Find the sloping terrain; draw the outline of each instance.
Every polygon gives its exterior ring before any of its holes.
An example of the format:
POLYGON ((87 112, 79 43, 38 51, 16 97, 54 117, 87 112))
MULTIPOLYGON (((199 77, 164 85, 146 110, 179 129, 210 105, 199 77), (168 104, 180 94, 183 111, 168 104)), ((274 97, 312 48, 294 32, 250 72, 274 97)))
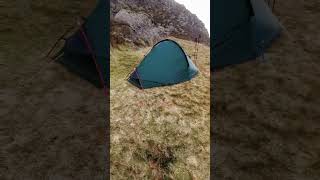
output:
POLYGON ((31 180, 56 179, 60 180, 87 179, 103 179, 106 167, 106 130, 105 126, 107 104, 102 91, 76 76, 57 63, 46 63, 50 59, 43 58, 54 42, 70 25, 74 25, 76 16, 85 15, 95 6, 94 2, 87 4, 82 1, 44 1, 34 0, 29 6, 25 4, 20 6, 17 1, 10 1, 0 2, 0 124, 0 180, 31 180))
POLYGON ((258 60, 227 68, 214 72, 212 77, 213 113, 212 139, 214 143, 213 177, 220 179, 249 179, 316 180, 320 178, 320 121, 320 99, 320 64, 319 59, 320 37, 319 32, 320 24, 318 20, 320 16, 319 10, 320 6, 319 1, 314 0, 304 1, 300 0, 296 1, 291 0, 287 1, 277 1, 275 8, 275 13, 279 18, 285 28, 280 38, 266 51, 266 61, 258 60))
MULTIPOLYGON (((136 49, 126 46, 122 46, 116 49, 111 49, 111 141, 111 179, 161 179, 165 178, 174 179, 208 179, 209 175, 209 145, 210 141, 209 137, 210 111, 209 107, 210 103, 210 71, 209 60, 210 54, 209 47, 203 45, 199 45, 198 59, 194 61, 200 71, 199 75, 187 82, 171 86, 167 86, 142 90, 130 84, 126 79, 127 75, 131 72, 151 47, 136 49)), ((180 43, 186 52, 194 59, 193 55, 195 44, 194 42, 172 38, 180 43)))

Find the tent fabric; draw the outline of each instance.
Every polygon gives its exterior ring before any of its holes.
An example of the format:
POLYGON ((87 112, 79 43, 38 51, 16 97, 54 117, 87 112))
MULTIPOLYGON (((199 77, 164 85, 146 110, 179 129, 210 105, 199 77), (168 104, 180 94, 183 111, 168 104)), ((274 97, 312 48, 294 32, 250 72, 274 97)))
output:
POLYGON ((101 89, 104 86, 109 86, 109 47, 108 26, 107 22, 109 17, 108 4, 105 0, 100 0, 96 7, 93 11, 86 19, 84 24, 70 37, 66 41, 63 50, 63 56, 57 61, 59 62, 67 67, 71 71, 79 75, 83 78, 89 81, 101 89), (99 70, 102 75, 104 85, 101 84, 99 70), (95 64, 95 60, 97 64, 98 70, 95 64), (92 49, 92 52, 89 50, 92 49))
POLYGON ((280 24, 264 0, 245 0, 241 1, 227 0, 215 0, 213 7, 213 39, 212 56, 211 67, 213 69, 229 65, 241 63, 254 58, 260 56, 276 37, 280 34, 281 30, 280 24))
POLYGON ((166 39, 161 41, 154 45, 150 52, 145 56, 141 62, 135 69, 131 74, 128 79, 132 84, 142 89, 175 84, 183 82, 190 80, 197 75, 198 71, 197 67, 193 64, 192 60, 188 57, 182 48, 178 43, 170 39, 166 39))

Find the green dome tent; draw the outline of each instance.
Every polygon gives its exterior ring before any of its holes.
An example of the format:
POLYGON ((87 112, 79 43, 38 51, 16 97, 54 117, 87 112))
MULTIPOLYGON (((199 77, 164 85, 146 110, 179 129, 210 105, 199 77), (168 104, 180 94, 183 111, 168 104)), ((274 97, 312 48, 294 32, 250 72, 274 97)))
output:
POLYGON ((213 69, 243 62, 262 55, 264 51, 281 32, 281 28, 280 24, 265 1, 263 0, 243 0, 239 1, 231 0, 213 0, 213 37, 212 54, 211 67, 213 69))
POLYGON ((197 75, 198 71, 197 67, 193 63, 178 43, 172 40, 166 39, 155 44, 151 50, 144 58, 131 74, 128 79, 128 81, 137 87, 143 89, 161 86, 177 84, 183 82, 190 80, 197 75))
POLYGON ((104 0, 99 0, 98 4, 91 14, 86 18, 84 18, 84 23, 80 25, 77 31, 71 36, 65 39, 65 44, 63 48, 59 53, 62 53, 62 56, 57 61, 65 66, 69 70, 77 74, 82 78, 87 80, 96 86, 100 88, 109 86, 109 45, 108 26, 109 10, 108 3, 104 0))

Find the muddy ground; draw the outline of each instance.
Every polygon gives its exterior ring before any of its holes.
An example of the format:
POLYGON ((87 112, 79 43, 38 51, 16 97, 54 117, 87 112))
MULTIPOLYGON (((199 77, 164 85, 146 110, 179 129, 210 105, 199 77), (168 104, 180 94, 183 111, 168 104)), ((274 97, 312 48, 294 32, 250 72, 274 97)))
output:
POLYGON ((279 18, 285 29, 280 38, 275 41, 271 48, 267 50, 266 55, 267 61, 261 63, 261 59, 221 70, 214 73, 212 77, 213 97, 213 117, 212 136, 214 153, 213 160, 213 178, 218 179, 247 179, 316 180, 320 178, 320 82, 320 36, 319 32, 320 24, 320 2, 316 0, 289 0, 276 2, 275 13, 279 18))

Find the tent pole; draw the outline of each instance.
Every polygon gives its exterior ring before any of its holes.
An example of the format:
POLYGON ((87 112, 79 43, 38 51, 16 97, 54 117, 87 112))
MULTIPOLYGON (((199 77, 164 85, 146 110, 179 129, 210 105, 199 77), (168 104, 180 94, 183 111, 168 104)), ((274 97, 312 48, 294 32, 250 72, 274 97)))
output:
POLYGON ((194 60, 194 62, 197 67, 197 61, 196 63, 198 56, 198 47, 201 35, 200 35, 194 40, 196 40, 195 43, 194 60))
POLYGON ((108 93, 107 92, 107 88, 105 84, 104 83, 103 76, 99 66, 97 63, 97 60, 92 48, 86 35, 83 28, 82 27, 82 26, 79 22, 79 29, 85 41, 85 43, 87 47, 87 48, 90 52, 92 58, 95 64, 96 68, 97 72, 98 70, 101 85, 103 86, 105 95, 107 98, 108 93))

